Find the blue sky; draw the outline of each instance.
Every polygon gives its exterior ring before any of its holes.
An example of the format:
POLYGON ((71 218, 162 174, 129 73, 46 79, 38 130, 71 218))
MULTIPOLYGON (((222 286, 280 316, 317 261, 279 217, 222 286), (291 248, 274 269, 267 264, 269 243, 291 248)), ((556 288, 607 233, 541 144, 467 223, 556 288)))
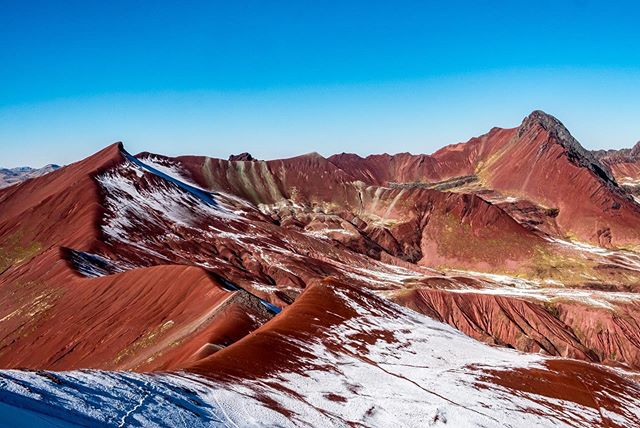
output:
POLYGON ((587 148, 628 147, 640 139, 640 8, 635 2, 553 1, 520 2, 516 1, 267 1, 18 1, 0 0, 0 166, 65 164, 88 155, 116 140, 123 140, 131 152, 150 151, 171 155, 200 154, 220 157, 246 150, 261 158, 276 158, 317 151, 325 155, 344 151, 362 154, 408 151, 421 154, 484 133, 494 126, 515 127, 530 110, 542 109, 559 117, 587 148))

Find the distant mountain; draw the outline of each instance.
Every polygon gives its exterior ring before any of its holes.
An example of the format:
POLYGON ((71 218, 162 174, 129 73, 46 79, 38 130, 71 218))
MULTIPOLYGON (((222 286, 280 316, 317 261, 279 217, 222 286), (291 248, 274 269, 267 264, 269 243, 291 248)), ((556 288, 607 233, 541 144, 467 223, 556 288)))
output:
POLYGON ((60 165, 50 164, 40 168, 32 168, 27 166, 12 168, 0 168, 0 188, 4 188, 31 178, 42 176, 60 168, 60 165))
POLYGON ((603 150, 593 151, 593 153, 601 162, 609 167, 615 176, 618 183, 635 196, 637 200, 640 193, 640 141, 630 149, 610 150, 603 150))
POLYGON ((592 153, 597 159, 606 164, 615 164, 623 162, 634 162, 640 159, 640 142, 637 142, 632 148, 616 149, 599 150, 595 150, 591 151, 592 153))

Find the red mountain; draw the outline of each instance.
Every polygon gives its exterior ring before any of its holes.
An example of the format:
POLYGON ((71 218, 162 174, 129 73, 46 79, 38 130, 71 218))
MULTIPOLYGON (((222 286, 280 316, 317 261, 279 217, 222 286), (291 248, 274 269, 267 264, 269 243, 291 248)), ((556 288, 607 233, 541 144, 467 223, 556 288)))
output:
POLYGON ((557 210, 556 221, 562 232, 582 240, 603 245, 628 245, 638 241, 640 208, 618 185, 610 168, 578 143, 560 121, 542 111, 535 111, 525 119, 519 127, 511 129, 494 128, 487 134, 464 143, 448 146, 430 155, 374 155, 363 159, 354 155, 337 155, 330 158, 331 162, 352 173, 355 177, 368 183, 384 185, 394 182, 413 182, 433 185, 449 181, 451 186, 470 186, 474 192, 497 192, 506 197, 526 199, 544 208, 557 210))
MULTIPOLYGON (((326 158, 314 153, 288 159, 261 161, 244 152, 227 160, 188 156, 172 158, 146 153, 132 157, 119 142, 82 161, 0 191, 0 367, 6 369, 71 370, 134 370, 142 375, 113 372, 0 372, 0 405, 14 406, 27 419, 34 412, 90 425, 103 424, 115 415, 126 421, 130 414, 122 410, 133 400, 148 400, 180 424, 207 426, 207 421, 251 426, 258 414, 266 425, 387 424, 396 419, 412 427, 430 421, 500 426, 503 422, 627 426, 640 416, 636 370, 640 369, 640 255, 633 250, 640 241, 640 206, 620 177, 636 161, 634 150, 617 155, 585 151, 556 118, 535 111, 515 129, 500 129, 429 155, 336 155, 326 158), (62 396, 81 402, 71 414, 59 405, 62 396), (94 396, 108 397, 102 409, 89 411, 94 396), (40 402, 24 391, 40 390, 40 402), (101 391, 111 381, 115 391, 101 391)), ((137 418, 155 424, 151 410, 137 405, 137 418)))

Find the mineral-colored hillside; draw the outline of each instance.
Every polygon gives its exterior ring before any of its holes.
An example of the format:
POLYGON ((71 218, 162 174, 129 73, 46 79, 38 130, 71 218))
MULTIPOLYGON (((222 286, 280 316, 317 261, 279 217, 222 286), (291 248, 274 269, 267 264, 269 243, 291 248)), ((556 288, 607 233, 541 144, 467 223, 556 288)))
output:
POLYGON ((134 156, 119 142, 84 160, 0 190, 0 369, 0 407, 28 421, 32 417, 56 426, 154 424, 185 426, 330 426, 447 425, 510 426, 634 426, 640 418, 640 252, 640 207, 632 181, 640 179, 636 148, 622 152, 588 152, 556 118, 536 110, 514 129, 500 129, 427 155, 374 155, 364 158, 347 152, 326 158, 314 152, 289 159, 262 161, 245 152, 225 160, 191 156, 172 158, 147 152, 134 156))

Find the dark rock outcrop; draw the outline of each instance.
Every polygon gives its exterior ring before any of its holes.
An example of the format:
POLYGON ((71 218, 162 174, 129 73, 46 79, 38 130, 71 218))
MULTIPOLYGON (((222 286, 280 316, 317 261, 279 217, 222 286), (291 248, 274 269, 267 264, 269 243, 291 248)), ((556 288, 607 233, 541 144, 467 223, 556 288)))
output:
POLYGON ((235 155, 230 155, 228 159, 230 161, 254 161, 258 160, 254 158, 251 154, 247 152, 245 152, 235 155))
POLYGON ((526 117, 518 129, 518 137, 522 137, 536 125, 548 132, 551 139, 555 139, 557 143, 566 149, 568 158, 574 163, 579 166, 588 168, 601 178, 615 185, 615 180, 610 169, 599 161, 597 157, 591 151, 587 150, 576 140, 562 123, 555 117, 540 110, 536 110, 526 117))

